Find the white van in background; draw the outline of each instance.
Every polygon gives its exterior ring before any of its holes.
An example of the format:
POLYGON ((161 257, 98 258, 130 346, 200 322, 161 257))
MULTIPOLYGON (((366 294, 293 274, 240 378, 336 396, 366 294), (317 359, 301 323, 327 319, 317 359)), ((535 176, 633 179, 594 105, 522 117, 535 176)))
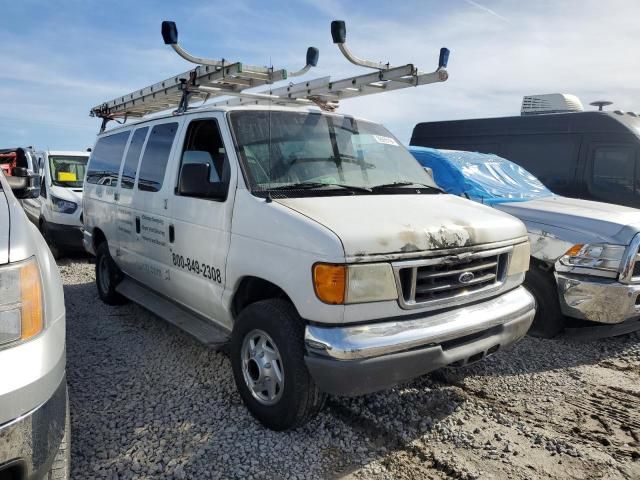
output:
POLYGON ((37 154, 43 159, 40 165, 41 184, 40 197, 24 200, 23 207, 29 219, 37 225, 50 248, 54 258, 58 258, 66 252, 83 250, 82 241, 82 196, 84 176, 89 153, 84 151, 48 151, 37 154))

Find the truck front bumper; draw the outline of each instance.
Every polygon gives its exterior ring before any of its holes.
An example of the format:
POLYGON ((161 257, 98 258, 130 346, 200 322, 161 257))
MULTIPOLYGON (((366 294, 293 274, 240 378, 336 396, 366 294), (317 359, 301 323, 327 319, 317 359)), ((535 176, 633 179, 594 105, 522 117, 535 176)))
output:
POLYGON ((63 437, 65 428, 67 397, 66 380, 64 377, 52 396, 41 405, 21 416, 0 426, 0 478, 4 478, 5 473, 9 478, 42 479, 51 466, 63 437))
POLYGON ((78 251, 84 250, 83 241, 83 227, 76 225, 71 225, 47 222, 47 229, 53 243, 60 248, 69 250, 78 251))
POLYGON ((381 390, 448 365, 462 365, 479 360, 515 342, 524 336, 529 329, 535 314, 535 302, 531 294, 521 286, 511 291, 489 300, 435 314, 426 313, 421 317, 400 318, 384 322, 341 327, 307 326, 305 336, 307 353, 305 360, 311 375, 320 389, 331 394, 353 396, 381 390))
POLYGON ((614 280, 603 278, 590 277, 555 272, 558 289, 561 309, 564 315, 574 318, 606 324, 618 324, 634 318, 640 317, 640 285, 624 284, 614 280))

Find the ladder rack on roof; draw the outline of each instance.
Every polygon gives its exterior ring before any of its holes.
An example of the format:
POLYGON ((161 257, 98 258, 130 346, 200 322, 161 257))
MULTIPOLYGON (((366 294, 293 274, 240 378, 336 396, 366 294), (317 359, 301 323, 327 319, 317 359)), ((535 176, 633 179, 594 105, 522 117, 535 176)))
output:
POLYGON ((332 21, 331 28, 333 41, 348 60, 355 65, 375 69, 375 72, 333 81, 329 76, 258 92, 249 92, 245 90, 270 84, 306 73, 317 64, 319 54, 316 48, 308 47, 305 67, 295 72, 269 67, 258 67, 230 61, 199 58, 187 53, 178 43, 178 35, 175 23, 166 21, 161 24, 164 43, 169 45, 183 58, 198 65, 194 69, 112 100, 92 108, 90 114, 103 120, 101 130, 105 129, 107 122, 121 118, 123 122, 129 117, 140 117, 153 113, 175 108, 174 114, 184 113, 193 101, 205 102, 218 97, 231 97, 213 102, 214 105, 316 105, 325 110, 335 110, 340 100, 444 81, 449 77, 446 68, 449 55, 449 49, 441 48, 437 70, 429 73, 420 72, 413 64, 394 67, 389 64, 373 62, 356 57, 346 46, 346 27, 344 21, 332 21))

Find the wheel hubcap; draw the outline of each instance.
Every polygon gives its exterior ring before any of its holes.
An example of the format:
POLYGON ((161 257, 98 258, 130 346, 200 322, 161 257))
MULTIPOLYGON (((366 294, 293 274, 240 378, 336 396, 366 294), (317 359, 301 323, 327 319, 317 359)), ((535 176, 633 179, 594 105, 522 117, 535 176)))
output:
POLYGON ((252 331, 244 338, 241 350, 242 370, 245 383, 256 400, 265 405, 272 405, 278 402, 282 395, 284 384, 284 372, 280 353, 274 341, 266 332, 257 329, 252 331))

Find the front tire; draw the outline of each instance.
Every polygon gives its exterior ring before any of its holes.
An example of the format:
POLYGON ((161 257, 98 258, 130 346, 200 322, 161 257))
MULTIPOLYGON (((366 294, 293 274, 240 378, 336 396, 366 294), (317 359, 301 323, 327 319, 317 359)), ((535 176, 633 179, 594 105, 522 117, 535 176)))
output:
POLYGON ((531 292, 535 299, 537 304, 536 312, 533 323, 528 333, 533 336, 545 338, 553 338, 564 330, 566 320, 561 311, 555 279, 552 273, 542 270, 538 265, 531 263, 530 268, 526 274, 524 284, 527 289, 531 292))
POLYGON ((102 301, 109 305, 120 305, 126 303, 127 299, 116 291, 116 287, 122 279, 122 274, 110 255, 108 245, 105 240, 98 247, 96 251, 96 262, 95 273, 97 290, 102 301))
POLYGON ((318 390, 306 367, 304 360, 304 324, 291 303, 280 299, 268 299, 251 304, 242 311, 235 323, 230 346, 230 353, 235 383, 242 399, 251 414, 267 428, 278 431, 292 429, 302 426, 319 413, 325 403, 326 395, 318 390))

